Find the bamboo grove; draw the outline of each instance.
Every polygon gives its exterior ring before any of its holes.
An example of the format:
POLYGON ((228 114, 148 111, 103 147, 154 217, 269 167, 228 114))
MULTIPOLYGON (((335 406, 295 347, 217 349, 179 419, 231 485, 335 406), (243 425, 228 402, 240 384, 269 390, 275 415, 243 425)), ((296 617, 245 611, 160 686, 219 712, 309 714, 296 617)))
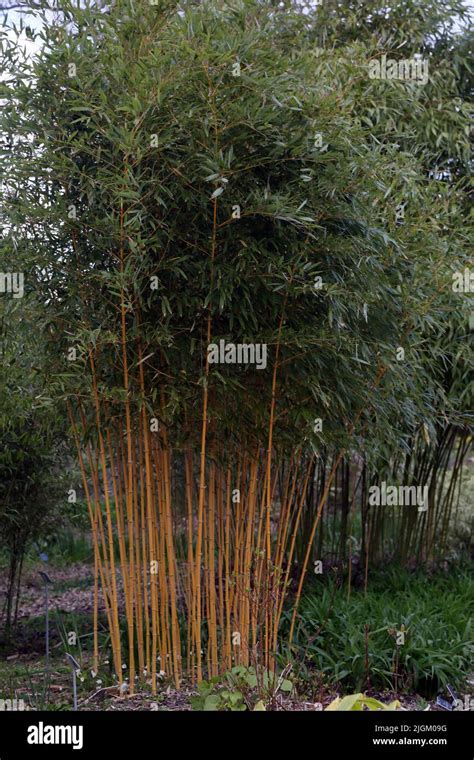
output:
MULTIPOLYGON (((105 613, 116 675, 157 685, 157 673, 195 680, 256 660, 273 669, 282 646, 279 631, 283 611, 291 609, 293 631, 302 590, 317 560, 339 565, 347 576, 359 571, 367 585, 370 565, 387 559, 433 561, 445 541, 462 465, 469 448, 469 420, 458 384, 470 369, 463 343, 467 306, 451 291, 451 271, 467 263, 467 232, 451 233, 465 200, 463 183, 432 183, 425 166, 436 160, 428 141, 412 136, 433 113, 431 95, 452 99, 456 81, 440 64, 424 94, 402 82, 386 88, 365 75, 368 59, 380 50, 379 44, 348 41, 344 56, 332 45, 317 47, 311 17, 262 2, 150 3, 121 0, 109 7, 64 5, 40 34, 45 47, 28 63, 4 38, 3 55, 11 71, 5 80, 4 151, 15 155, 9 186, 7 235, 28 262, 31 294, 48 306, 41 329, 51 367, 51 395, 66 406, 80 474, 76 487, 87 501, 94 551, 94 652, 97 664, 99 619, 105 613), (384 474, 396 481, 430 486, 428 514, 368 507, 367 488, 384 474), (266 365, 210 362, 209 345, 266 346, 266 365), (402 94, 405 124, 395 140, 387 139, 402 94), (448 336, 444 325, 448 313, 458 333, 448 336), (404 224, 396 210, 406 202, 404 224)), ((467 158, 466 114, 459 109, 452 131, 458 165, 467 158)))

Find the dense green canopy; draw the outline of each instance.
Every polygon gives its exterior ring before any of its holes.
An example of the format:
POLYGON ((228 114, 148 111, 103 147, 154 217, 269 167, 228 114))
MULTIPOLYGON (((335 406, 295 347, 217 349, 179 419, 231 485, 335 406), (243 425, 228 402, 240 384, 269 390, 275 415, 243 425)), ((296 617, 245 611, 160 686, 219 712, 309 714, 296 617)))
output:
MULTIPOLYGON (((119 304, 125 304, 132 395, 138 400, 138 357, 144 357, 149 414, 159 414, 160 393, 177 441, 194 436, 203 383, 209 382, 212 433, 260 443, 267 430, 275 361, 277 368, 276 442, 292 444, 311 438, 316 446, 341 441, 353 425, 374 440, 407 435, 421 420, 434 421, 443 388, 444 364, 451 359, 440 339, 448 322, 465 324, 464 300, 451 290, 451 273, 467 265, 467 229, 452 233, 462 213, 469 127, 467 106, 460 101, 465 57, 421 3, 410 3, 416 12, 395 8, 396 22, 368 14, 368 4, 327 2, 306 15, 262 2, 160 3, 121 1, 111 7, 63 5, 62 17, 39 32, 42 48, 28 64, 4 33, 2 44, 7 71, 1 90, 5 102, 2 145, 10 176, 4 211, 9 223, 3 245, 8 252, 12 235, 29 284, 46 306, 37 334, 51 337, 51 367, 66 397, 88 394, 88 360, 91 349, 97 357, 101 395, 123 401, 119 304), (430 84, 369 78, 369 60, 390 49, 397 58, 405 26, 411 41, 400 48, 406 58, 417 52, 430 58, 430 84), (268 367, 213 365, 206 381, 207 317, 211 316, 213 342, 268 344, 268 367), (451 172, 452 182, 429 174, 434 170, 451 172), (77 361, 67 361, 69 347, 77 347, 77 361), (322 418, 322 431, 312 432, 315 418, 322 418)), ((468 346, 457 343, 455 354, 463 354, 468 346)))

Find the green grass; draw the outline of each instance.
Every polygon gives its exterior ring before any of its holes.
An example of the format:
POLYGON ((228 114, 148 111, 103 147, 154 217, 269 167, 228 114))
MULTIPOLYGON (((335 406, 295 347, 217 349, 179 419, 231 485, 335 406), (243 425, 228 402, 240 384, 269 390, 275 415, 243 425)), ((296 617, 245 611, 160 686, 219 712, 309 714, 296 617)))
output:
MULTIPOLYGON (((291 655, 304 680, 319 679, 340 687, 343 692, 363 690, 367 688, 396 690, 400 692, 418 691, 421 695, 432 698, 449 683, 462 691, 472 668, 472 618, 474 610, 473 577, 467 570, 453 570, 450 574, 430 576, 393 568, 372 578, 366 597, 363 591, 353 591, 349 600, 346 588, 335 589, 333 583, 315 583, 301 601, 291 655), (395 634, 402 630, 403 625, 405 629, 405 641, 397 647, 395 634), (366 624, 368 647, 368 670, 366 666, 366 624)), ((281 632, 284 638, 288 631, 290 612, 284 618, 281 632)))

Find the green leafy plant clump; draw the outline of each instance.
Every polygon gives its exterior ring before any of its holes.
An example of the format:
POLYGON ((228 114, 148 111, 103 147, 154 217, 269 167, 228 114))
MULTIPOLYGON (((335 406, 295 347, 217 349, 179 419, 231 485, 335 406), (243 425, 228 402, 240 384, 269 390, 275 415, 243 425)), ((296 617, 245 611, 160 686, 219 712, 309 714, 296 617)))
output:
POLYGON ((367 593, 353 592, 349 600, 344 590, 334 592, 329 586, 309 592, 302 600, 292 653, 300 662, 302 657, 310 664, 306 676, 310 681, 316 672, 333 684, 340 685, 343 690, 372 688, 402 691, 417 690, 423 695, 431 698, 448 683, 462 688, 469 674, 472 661, 472 621, 473 605, 471 575, 463 570, 445 576, 435 575, 428 583, 424 575, 392 570, 392 581, 388 582, 386 573, 375 578, 367 593), (365 621, 370 621, 366 630, 365 621))
POLYGON ((280 675, 267 669, 259 669, 238 665, 233 668, 222 676, 213 678, 208 681, 203 681, 198 684, 198 695, 192 698, 191 703, 192 709, 198 711, 243 711, 247 710, 260 711, 266 710, 266 705, 272 704, 279 693, 290 694, 293 689, 293 682, 285 677, 285 671, 280 675))

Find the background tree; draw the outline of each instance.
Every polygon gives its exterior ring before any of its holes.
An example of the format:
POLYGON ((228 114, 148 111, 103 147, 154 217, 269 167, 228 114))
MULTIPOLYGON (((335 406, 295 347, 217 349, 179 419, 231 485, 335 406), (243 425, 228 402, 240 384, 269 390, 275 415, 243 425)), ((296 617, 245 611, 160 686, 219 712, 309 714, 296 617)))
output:
POLYGON ((1 303, 0 364, 0 534, 2 554, 6 556, 8 564, 7 589, 2 611, 5 639, 9 639, 17 620, 23 564, 26 555, 33 543, 57 530, 58 520, 67 499, 67 488, 65 478, 65 462, 67 451, 64 445, 64 418, 48 397, 47 374, 42 355, 42 345, 32 331, 32 325, 39 314, 21 301, 13 301, 11 295, 3 294, 1 303))

